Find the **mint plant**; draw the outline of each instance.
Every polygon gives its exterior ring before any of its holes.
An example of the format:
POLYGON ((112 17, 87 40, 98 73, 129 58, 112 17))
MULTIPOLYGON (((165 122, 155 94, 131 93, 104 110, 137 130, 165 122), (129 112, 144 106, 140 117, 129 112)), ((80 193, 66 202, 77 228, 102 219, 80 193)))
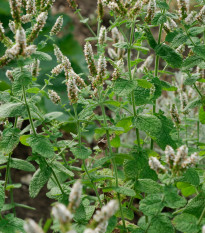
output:
POLYGON ((89 18, 82 17, 78 4, 75 0, 68 0, 70 6, 89 30, 91 36, 86 39, 84 49, 85 60, 87 64, 87 73, 77 74, 69 59, 55 43, 55 37, 60 31, 63 25, 63 16, 59 17, 44 40, 37 44, 35 42, 46 23, 49 9, 53 6, 53 1, 40 1, 36 0, 24 1, 10 0, 10 7, 13 20, 8 24, 14 35, 13 41, 6 35, 3 25, 0 23, 0 38, 5 47, 5 53, 0 59, 0 65, 12 83, 12 88, 0 92, 0 118, 3 125, 0 144, 1 181, 0 186, 0 232, 46 232, 50 229, 54 232, 86 233, 115 232, 150 233, 178 232, 195 233, 204 232, 205 214, 204 158, 205 148, 203 130, 205 122, 204 84, 205 44, 205 12, 204 1, 195 2, 195 8, 187 1, 178 0, 176 8, 171 5, 172 1, 156 0, 135 0, 127 1, 97 0, 97 31, 93 30, 89 24, 89 18), (46 196, 54 200, 50 220, 38 224, 31 219, 23 220, 17 217, 15 207, 32 208, 16 202, 12 190, 20 186, 12 182, 11 169, 23 170, 33 174, 29 186, 29 196, 35 198, 46 184, 48 191, 46 196), (48 41, 53 41, 53 48, 57 63, 49 73, 42 89, 37 84, 40 74, 41 61, 51 61, 52 57, 43 51, 46 47, 48 41), (65 77, 63 83, 67 89, 68 100, 64 102, 58 93, 53 90, 52 83, 62 72, 65 77), (25 160, 13 157, 13 152, 19 143, 32 149, 32 154, 25 160), (47 98, 62 110, 59 112, 45 112, 40 103, 43 98, 47 98), (110 13, 109 27, 104 25, 104 15, 110 13), (22 129, 21 124, 23 120, 28 120, 28 125, 22 129), (63 137, 65 129, 69 135, 69 140, 63 137), (10 203, 4 202, 10 194, 10 203), (62 114, 66 112, 66 119, 62 120, 62 114))

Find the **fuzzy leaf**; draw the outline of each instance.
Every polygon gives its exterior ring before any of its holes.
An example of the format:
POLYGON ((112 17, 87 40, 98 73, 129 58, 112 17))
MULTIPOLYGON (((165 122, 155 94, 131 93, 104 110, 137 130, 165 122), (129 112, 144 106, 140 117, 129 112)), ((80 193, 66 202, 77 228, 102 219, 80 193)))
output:
POLYGON ((14 103, 10 102, 12 103, 7 103, 0 106, 0 118, 12 117, 21 116, 25 109, 25 105, 22 103, 14 103))
POLYGON ((13 168, 25 171, 31 172, 35 171, 35 167, 29 162, 28 161, 15 158, 12 158, 10 162, 10 167, 13 168))
POLYGON ((205 60, 205 45, 200 44, 202 45, 196 45, 193 49, 194 53, 198 55, 200 57, 205 60))
POLYGON ((117 79, 114 85, 114 91, 117 95, 122 96, 126 96, 130 94, 133 89, 134 91, 135 86, 133 82, 133 81, 120 78, 118 79, 117 79))
POLYGON ((42 170, 39 168, 34 174, 32 178, 31 182, 29 186, 29 193, 32 198, 35 198, 38 194, 42 188, 46 183, 49 179, 51 175, 51 169, 49 168, 45 168, 42 170))
POLYGON ((132 197, 136 195, 135 191, 129 188, 125 187, 117 187, 111 186, 113 187, 109 187, 103 188, 103 192, 109 192, 113 190, 117 192, 118 193, 128 196, 131 196, 132 197))
POLYGON ((52 59, 52 57, 46 53, 40 51, 36 51, 36 52, 32 54, 32 58, 33 58, 44 61, 51 61, 52 59))
POLYGON ((158 183, 150 179, 138 179, 136 182, 136 186, 135 184, 136 190, 150 194, 157 193, 161 193, 163 191, 163 187, 158 183))
POLYGON ((72 146, 71 151, 76 158, 81 159, 87 159, 92 153, 92 151, 88 148, 82 145, 81 144, 81 148, 80 146, 73 147, 72 146))
POLYGON ((161 45, 158 45, 154 48, 157 55, 161 57, 163 59, 169 64, 173 67, 176 68, 180 68, 182 65, 182 58, 179 54, 175 52, 175 50, 168 46, 164 44, 159 44, 161 45))
POLYGON ((4 218, 0 220, 0 232, 5 233, 10 233, 19 231, 20 232, 25 233, 23 226, 24 222, 22 219, 14 217, 12 214, 7 214, 9 215, 4 216, 4 218))
POLYGON ((200 59, 200 56, 194 55, 195 56, 191 56, 185 59, 182 65, 183 69, 189 69, 193 67, 198 65, 199 64, 203 61, 201 57, 200 59))
POLYGON ((167 20, 166 14, 165 16, 163 13, 159 12, 160 13, 156 13, 152 21, 152 24, 155 25, 159 25, 165 23, 167 20))
POLYGON ((141 212, 142 211, 145 215, 149 216, 152 216, 158 213, 163 209, 164 205, 162 201, 162 195, 160 194, 151 194, 149 195, 142 200, 141 199, 140 204, 139 208, 141 212))
POLYGON ((8 128, 3 131, 3 135, 0 142, 0 151, 3 153, 7 154, 13 151, 14 148, 18 145, 19 141, 19 136, 20 130, 16 128, 8 128))
POLYGON ((177 230, 181 231, 182 232, 191 233, 195 233, 199 232, 199 226, 198 228, 197 223, 198 219, 194 216, 190 214, 189 214, 184 213, 179 215, 174 218, 173 223, 177 230))
POLYGON ((31 135, 26 141, 32 148, 32 152, 35 153, 37 153, 46 158, 51 158, 55 156, 55 155, 52 144, 51 143, 49 140, 49 139, 42 135, 31 135))
POLYGON ((198 174, 195 170, 194 168, 189 168, 183 175, 183 181, 184 181, 191 184, 195 186, 198 186, 200 183, 200 179, 198 174))
POLYGON ((54 161, 54 162, 48 164, 51 166, 51 167, 59 171, 63 172, 63 173, 68 175, 69 176, 73 177, 74 175, 74 173, 73 172, 69 170, 59 162, 58 161, 54 161))
POLYGON ((190 34, 192 36, 198 36, 196 35, 200 34, 204 32, 205 28, 201 26, 202 27, 192 27, 188 30, 188 34, 190 34))
POLYGON ((164 188, 165 202, 165 206, 169 207, 170 208, 178 208, 183 207, 186 203, 186 199, 178 195, 178 192, 176 188, 170 185, 171 186, 165 186, 164 188))
POLYGON ((185 43, 186 43, 186 42, 188 39, 189 38, 185 35, 181 33, 177 34, 179 35, 176 35, 172 41, 171 46, 175 48, 177 48, 181 45, 185 43))
POLYGON ((173 233, 175 232, 170 220, 169 219, 167 216, 162 215, 158 215, 158 216, 153 217, 151 221, 150 227, 148 231, 148 233, 164 233, 166 232, 173 233))
POLYGON ((200 217, 205 205, 205 195, 202 191, 201 193, 197 195, 197 196, 190 200, 188 204, 186 206, 183 211, 183 213, 186 213, 191 214, 197 217, 198 218, 200 217))

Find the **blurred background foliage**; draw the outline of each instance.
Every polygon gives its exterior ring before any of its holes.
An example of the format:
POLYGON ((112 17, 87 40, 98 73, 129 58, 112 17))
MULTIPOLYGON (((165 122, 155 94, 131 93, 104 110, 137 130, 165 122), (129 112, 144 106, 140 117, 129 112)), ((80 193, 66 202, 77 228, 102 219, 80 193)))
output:
MULTIPOLYGON (((50 12, 45 26, 39 37, 34 42, 34 44, 38 45, 39 50, 47 53, 52 56, 52 61, 41 61, 41 66, 40 74, 38 78, 37 83, 40 89, 44 85, 45 81, 43 80, 48 79, 47 73, 49 75, 51 71, 57 64, 57 62, 53 52, 53 44, 57 44, 60 48, 63 53, 70 59, 72 66, 76 73, 87 73, 87 70, 82 47, 80 45, 73 35, 74 25, 72 19, 68 15, 64 14, 56 14, 54 15, 50 12), (62 30, 58 37, 54 37, 53 40, 48 40, 44 48, 42 45, 46 42, 46 38, 59 15, 63 15, 64 22, 62 30)), ((66 104, 66 108, 69 105, 65 83, 62 82, 65 80, 63 73, 56 78, 51 80, 52 85, 49 85, 47 89, 52 89, 56 91, 60 96, 63 104, 66 104)), ((11 18, 10 13, 10 9, 9 5, 8 0, 0 0, 0 22, 2 22, 5 29, 6 35, 12 39, 14 35, 10 30, 8 26, 9 21, 11 18)), ((44 111, 45 113, 58 111, 62 111, 61 107, 53 104, 47 97, 43 97, 40 105, 40 109, 44 111)), ((0 70, 0 91, 10 89, 11 85, 10 80, 5 76, 6 71, 10 67, 5 67, 0 70)), ((4 45, 0 42, 0 57, 4 54, 5 49, 4 45)), ((61 120, 68 120, 68 115, 64 112, 61 120)), ((25 24, 24 27, 29 27, 29 24, 25 24)))

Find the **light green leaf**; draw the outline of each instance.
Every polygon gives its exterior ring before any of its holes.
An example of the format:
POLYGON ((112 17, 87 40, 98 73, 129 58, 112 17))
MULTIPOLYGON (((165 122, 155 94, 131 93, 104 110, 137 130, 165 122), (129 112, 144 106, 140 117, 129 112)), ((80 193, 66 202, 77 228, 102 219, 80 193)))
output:
POLYGON ((205 124, 205 112, 204 107, 201 107, 199 113, 199 119, 201 123, 201 124, 205 124))
POLYGON ((10 161, 10 167, 13 168, 20 170, 31 172, 35 171, 35 167, 29 162, 28 161, 15 158, 12 158, 10 161))
POLYGON ((37 52, 33 53, 31 57, 39 60, 46 61, 51 61, 52 59, 52 57, 46 53, 39 51, 35 51, 37 52))
POLYGON ((49 139, 42 135, 31 135, 26 141, 32 148, 32 152, 35 153, 37 153, 46 158, 51 158, 55 156, 55 155, 52 144, 51 143, 49 140, 49 139))
POLYGON ((16 128, 8 128, 3 131, 3 133, 0 143, 0 151, 3 153, 7 154, 13 151, 14 148, 18 145, 19 141, 19 136, 20 130, 16 128))
POLYGON ((72 146, 71 151, 76 158, 81 159, 87 159, 92 153, 92 151, 88 148, 82 145, 80 146, 73 147, 72 146))
POLYGON ((32 178, 31 182, 29 186, 29 193, 32 198, 35 198, 38 194, 42 188, 46 183, 49 179, 51 175, 51 169, 46 167, 42 170, 39 168, 34 174, 32 178))
POLYGON ((125 187, 117 187, 111 186, 113 187, 109 187, 103 188, 103 192, 109 192, 113 190, 117 192, 118 193, 128 196, 131 196, 132 197, 136 195, 135 191, 129 188, 125 187))
POLYGON ((12 117, 21 116, 25 109, 25 105, 22 103, 14 103, 10 102, 12 103, 7 103, 0 106, 0 118, 12 117))
POLYGON ((191 233, 195 233, 199 232, 199 226, 198 228, 197 223, 198 219, 194 216, 190 214, 183 213, 183 214, 177 216, 173 219, 173 223, 177 230, 181 231, 182 232, 191 233))
POLYGON ((51 166, 51 167, 68 175, 69 176, 73 177, 74 175, 74 173, 73 172, 69 170, 59 162, 58 161, 54 161, 54 162, 48 164, 51 166))

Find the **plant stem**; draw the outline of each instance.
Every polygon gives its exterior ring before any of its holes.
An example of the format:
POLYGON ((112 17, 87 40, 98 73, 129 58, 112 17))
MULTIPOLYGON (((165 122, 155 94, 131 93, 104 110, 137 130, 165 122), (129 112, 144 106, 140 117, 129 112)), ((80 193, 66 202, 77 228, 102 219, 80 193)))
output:
MULTIPOLYGON (((99 193, 98 192, 97 188, 90 175, 85 162, 85 159, 83 159, 83 165, 86 173, 92 185, 97 197, 101 208, 102 208, 103 205, 102 204, 99 193)), ((77 105, 74 105, 73 107, 74 109, 75 117, 77 125, 78 137, 79 146, 81 147, 81 133, 80 122, 78 118, 77 107, 77 105)))
POLYGON ((204 208, 199 219, 197 223, 197 225, 201 225, 200 224, 205 214, 205 206, 204 208))
MULTIPOLYGON (((120 195, 121 194, 117 193, 118 200, 120 209, 122 222, 123 222, 124 232, 127 232, 126 225, 125 226, 125 221, 122 208, 120 195)), ((118 187, 119 186, 118 181, 118 175, 117 166, 115 160, 116 159, 113 159, 111 160, 114 168, 115 178, 116 183, 116 187, 118 187)), ((106 130, 106 134, 107 142, 108 146, 109 156, 112 156, 112 149, 110 139, 109 130, 106 130)), ((100 105, 102 112, 104 122, 104 126, 107 128, 108 126, 106 118, 106 115, 104 105, 101 103, 100 105)))
POLYGON ((188 147, 188 143, 187 138, 188 134, 187 121, 187 117, 185 113, 185 130, 186 140, 186 144, 188 147))
MULTIPOLYGON (((155 64, 154 77, 158 77, 159 60, 159 57, 158 54, 155 58, 155 64)), ((162 34, 163 24, 160 25, 159 33, 158 42, 158 46, 161 42, 161 38, 162 34)), ((153 114, 157 113, 156 112, 156 101, 155 99, 153 106, 153 114)), ((154 146, 154 141, 152 138, 151 141, 150 149, 153 150, 154 146)))
MULTIPOLYGON (((87 27, 94 37, 96 37, 97 36, 93 30, 92 29, 87 22, 85 23, 84 23, 87 27)), ((82 15, 79 10, 80 9, 76 9, 78 15, 81 21, 84 20, 83 16, 82 15)))
MULTIPOLYGON (((128 69, 129 75, 130 80, 133 80, 134 76, 133 78, 134 74, 132 77, 131 64, 131 48, 133 41, 134 32, 135 24, 135 18, 132 24, 130 35, 130 39, 129 46, 127 54, 128 69)), ((131 94, 131 98, 133 110, 133 114, 135 118, 137 115, 136 111, 135 102, 134 89, 131 94)), ((136 134, 138 146, 140 149, 140 141, 139 130, 140 129, 136 128, 136 134)), ((139 52, 138 55, 139 57, 139 52)))

